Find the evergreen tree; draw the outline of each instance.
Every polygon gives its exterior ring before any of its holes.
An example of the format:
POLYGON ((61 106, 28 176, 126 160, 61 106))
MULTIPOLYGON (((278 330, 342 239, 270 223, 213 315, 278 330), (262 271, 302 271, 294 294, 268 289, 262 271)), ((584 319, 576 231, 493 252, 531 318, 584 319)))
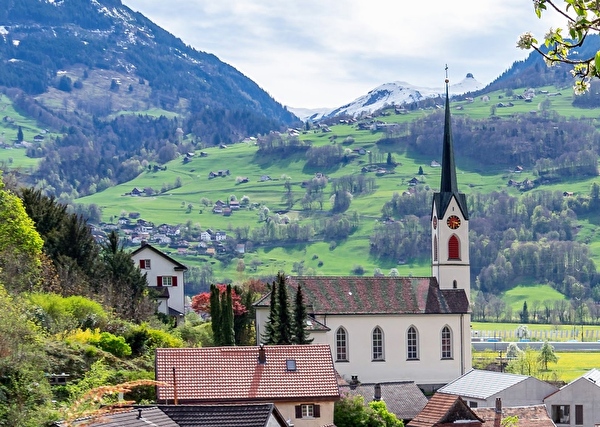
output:
POLYGON ((279 329, 278 325, 279 321, 278 307, 277 290, 276 284, 277 283, 273 282, 271 288, 270 297, 270 301, 269 318, 265 325, 265 329, 264 333, 261 337, 264 343, 264 344, 271 345, 277 344, 279 340, 279 329))
POLYGON ((424 175, 424 172, 422 166, 419 166, 418 173, 418 175, 424 175))
POLYGON ((523 306, 523 308, 520 314, 520 318, 522 323, 529 323, 529 315, 527 303, 528 302, 524 301, 523 306))
POLYGON ((277 344, 282 345, 288 345, 293 343, 292 320, 290 313, 288 296, 287 287, 284 274, 280 272, 277 277, 277 297, 279 320, 278 325, 278 338, 277 344))
POLYGON ((387 156, 387 160, 386 162, 388 166, 393 166, 394 164, 393 158, 391 152, 388 152, 387 156))
POLYGON ((17 138, 17 142, 23 142, 24 138, 23 131, 21 126, 18 126, 17 138))
POLYGON ((215 346, 219 346, 223 345, 222 327, 220 294, 219 288, 215 285, 211 283, 210 290, 210 302, 211 322, 211 326, 213 334, 213 339, 215 346))
POLYGON ((231 284, 227 285, 226 294, 221 296, 221 331, 222 341, 221 345, 226 346, 235 346, 234 318, 233 308, 232 289, 231 284))
POLYGON ((300 285, 298 285, 295 301, 294 311, 293 334, 293 343, 298 344, 308 344, 312 343, 313 339, 309 338, 309 334, 306 329, 308 316, 303 296, 302 290, 300 285))

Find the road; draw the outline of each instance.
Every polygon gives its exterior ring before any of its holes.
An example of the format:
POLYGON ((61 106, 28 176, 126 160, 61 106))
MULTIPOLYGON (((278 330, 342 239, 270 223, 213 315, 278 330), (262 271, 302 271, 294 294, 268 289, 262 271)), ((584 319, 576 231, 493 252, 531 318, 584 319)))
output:
MULTIPOLYGON (((549 342, 554 347, 555 351, 579 351, 583 352, 588 351, 596 351, 600 352, 600 342, 567 342, 549 342)), ((473 348, 477 351, 489 350, 505 352, 509 343, 510 342, 472 342, 473 348)), ((535 341, 537 342, 517 342, 517 344, 520 349, 524 349, 528 346, 535 350, 539 350, 543 344, 543 342, 535 341)))

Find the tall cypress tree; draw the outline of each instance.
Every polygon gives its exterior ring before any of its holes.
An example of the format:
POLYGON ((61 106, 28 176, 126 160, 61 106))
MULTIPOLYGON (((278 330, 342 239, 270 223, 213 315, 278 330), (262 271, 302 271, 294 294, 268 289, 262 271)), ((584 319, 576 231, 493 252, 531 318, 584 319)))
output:
POLYGON ((309 338, 309 334, 306 329, 308 316, 301 287, 301 285, 298 285, 295 300, 293 330, 293 343, 298 344, 309 344, 313 342, 313 338, 309 338))
POLYGON ((210 290, 210 300, 211 322, 211 327, 213 334, 213 340, 215 346, 219 346, 223 345, 221 312, 220 293, 219 288, 215 285, 211 283, 210 290))
POLYGON ((261 337, 264 344, 273 345, 278 343, 279 339, 279 334, 278 336, 279 329, 278 325, 279 321, 277 290, 276 284, 274 281, 271 286, 270 301, 269 318, 265 325, 265 330, 261 337))
POLYGON ((221 321, 222 331, 222 345, 227 346, 235 346, 234 318, 233 310, 232 291, 232 287, 228 283, 225 296, 221 296, 221 315, 222 323, 221 321))
POLYGON ((284 345, 288 345, 293 343, 292 324, 292 318, 290 314, 287 287, 284 274, 279 271, 277 278, 277 287, 278 289, 277 294, 279 321, 278 327, 279 335, 278 340, 275 344, 284 345))

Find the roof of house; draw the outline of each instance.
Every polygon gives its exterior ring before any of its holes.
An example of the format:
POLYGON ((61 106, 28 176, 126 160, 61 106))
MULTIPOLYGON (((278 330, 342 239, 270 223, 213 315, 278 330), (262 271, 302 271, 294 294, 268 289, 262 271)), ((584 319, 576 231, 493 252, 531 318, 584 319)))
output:
POLYGON ((159 402, 173 402, 175 397, 182 402, 207 402, 273 401, 302 399, 323 400, 335 400, 339 398, 339 389, 330 349, 328 345, 305 345, 263 346, 265 363, 259 363, 260 348, 255 346, 239 347, 175 348, 157 348, 155 362, 156 380, 169 384, 157 387, 157 398, 159 402))
MULTIPOLYGON (((545 405, 539 404, 540 405, 535 405, 516 407, 502 407, 501 419, 511 416, 515 416, 518 417, 518 427, 555 427, 555 424, 549 416, 545 405)), ((481 418, 485 421, 486 425, 493 426, 496 414, 494 407, 488 407, 486 408, 473 408, 473 411, 481 418)))
POLYGON ((475 425, 480 425, 484 421, 472 411, 460 396, 441 393, 434 394, 420 413, 407 424, 407 427, 429 427, 447 424, 459 424, 463 426, 468 424, 475 425))
POLYGON ((263 427, 267 426, 271 417, 275 418, 277 425, 283 427, 288 425, 286 421, 279 411, 273 403, 262 403, 260 404, 220 405, 159 405, 159 408, 172 419, 181 427, 263 427))
MULTIPOLYGON (((402 382, 385 382, 379 383, 381 388, 381 398, 386 404, 387 409, 401 419, 408 420, 413 419, 426 405, 428 400, 419 387, 413 381, 406 381, 402 382)), ((349 385, 340 385, 340 392, 344 395, 355 396, 359 395, 363 397, 365 402, 369 402, 374 399, 375 391, 375 383, 361 383, 357 386, 349 385)))
POLYGON ((505 373, 483 370, 472 369, 460 377, 440 388, 439 392, 481 399, 487 399, 507 389, 532 377, 524 375, 505 373))
POLYGON ((134 256, 143 251, 149 250, 166 259, 175 265, 174 269, 177 271, 183 271, 187 270, 187 267, 174 259, 170 257, 166 254, 158 249, 147 243, 145 243, 131 253, 131 256, 134 256))
MULTIPOLYGON (((299 284, 302 288, 308 310, 314 314, 421 314, 425 313, 434 314, 467 313, 469 309, 468 299, 463 289, 441 290, 435 278, 431 277, 385 277, 335 276, 297 276, 286 278, 286 282, 293 290, 294 296, 299 284)), ((268 308, 271 294, 267 294, 254 305, 268 308)))
MULTIPOLYGON (((75 421, 71 425, 76 426, 80 425, 94 427, 146 427, 150 426, 169 427, 178 427, 180 426, 162 411, 156 407, 146 407, 133 409, 129 408, 111 413, 105 413, 93 417, 89 417, 75 421)), ((58 427, 64 425, 64 423, 57 423, 58 427)))

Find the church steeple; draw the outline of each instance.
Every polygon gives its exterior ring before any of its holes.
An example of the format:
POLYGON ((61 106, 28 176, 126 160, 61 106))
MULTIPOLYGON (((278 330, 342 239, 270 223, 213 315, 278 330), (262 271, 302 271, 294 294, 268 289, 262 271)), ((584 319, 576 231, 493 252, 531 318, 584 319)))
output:
POLYGON ((441 289, 464 289, 468 299, 470 292, 469 233, 469 219, 465 194, 459 192, 458 188, 453 148, 448 81, 446 75, 446 92, 445 109, 440 191, 434 193, 431 214, 432 272, 441 289))
POLYGON ((445 116, 443 140, 443 146, 441 168, 442 168, 441 175, 440 191, 433 196, 437 198, 436 208, 437 206, 437 216, 440 218, 444 216, 453 195, 456 198, 464 218, 468 220, 468 214, 465 194, 459 193, 457 182, 456 173, 456 168, 454 158, 453 142, 451 124, 450 105, 449 98, 448 77, 445 81, 446 85, 445 116))

